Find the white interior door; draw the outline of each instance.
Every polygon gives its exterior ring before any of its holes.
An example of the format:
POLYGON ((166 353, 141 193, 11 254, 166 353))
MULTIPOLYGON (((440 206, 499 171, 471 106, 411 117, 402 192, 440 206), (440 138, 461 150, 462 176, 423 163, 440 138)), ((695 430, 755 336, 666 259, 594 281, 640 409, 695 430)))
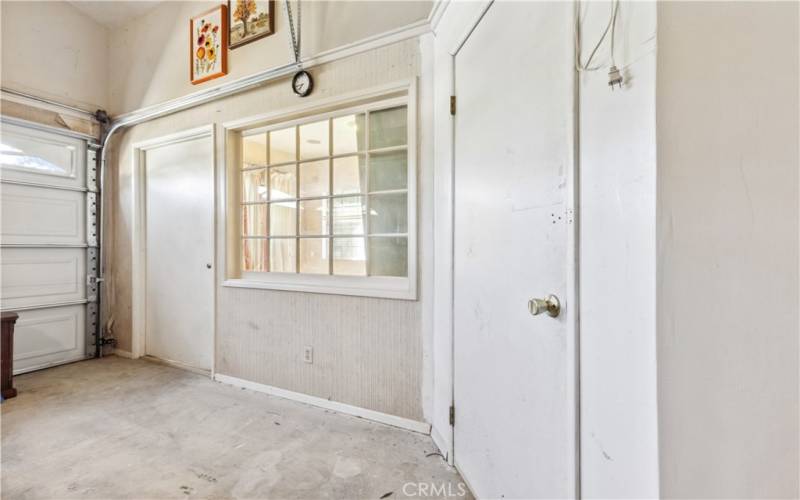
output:
POLYGON ((213 234, 213 145, 211 135, 172 143, 145 150, 145 252, 145 354, 196 369, 210 370, 212 366, 213 342, 214 273, 212 268, 214 249, 213 234))
POLYGON ((571 3, 494 2, 455 56, 455 92, 457 99, 455 126, 454 320, 454 457, 456 464, 479 498, 567 498, 576 495, 576 456, 574 311, 570 308, 570 259, 573 98, 571 3), (528 309, 529 298, 543 298, 552 293, 561 300, 560 316, 532 315, 528 309))

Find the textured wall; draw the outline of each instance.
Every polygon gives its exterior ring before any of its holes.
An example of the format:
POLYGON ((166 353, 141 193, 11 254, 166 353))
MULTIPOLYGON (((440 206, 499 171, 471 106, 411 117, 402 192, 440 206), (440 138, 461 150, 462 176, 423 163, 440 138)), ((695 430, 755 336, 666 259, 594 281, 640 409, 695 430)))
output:
POLYGON ((799 497, 798 416, 798 151, 799 144, 798 9, 797 2, 665 2, 658 5, 657 131, 658 137, 658 355, 661 494, 667 498, 795 498, 799 497))
POLYGON ((420 400, 421 356, 419 307, 416 302, 231 288, 222 288, 218 296, 217 369, 219 373, 254 381, 414 419, 421 419, 420 400), (314 364, 308 364, 301 361, 304 344, 314 347, 314 364))
MULTIPOLYGON (((221 287, 222 275, 217 275, 217 372, 223 374, 422 421, 422 389, 423 353, 421 333, 422 304, 428 293, 427 253, 430 217, 425 215, 431 202, 428 186, 421 184, 419 221, 420 249, 420 302, 221 287), (314 364, 302 363, 302 348, 305 344, 314 346, 314 364)), ((115 333, 121 350, 131 350, 131 147, 133 143, 210 123, 220 123, 297 105, 297 98, 291 91, 287 78, 264 87, 134 127, 117 140, 112 155, 113 207, 111 221, 111 293, 106 302, 116 319, 115 333)), ((316 90, 306 102, 419 76, 419 43, 415 40, 409 40, 361 54, 313 69, 316 90)), ((217 234, 217 269, 224 269, 222 234, 217 234)), ((217 151, 221 151, 224 139, 219 126, 217 132, 217 151)), ((217 170, 225 169, 223 155, 217 154, 217 170)), ((420 179, 429 175, 420 171, 420 179)))

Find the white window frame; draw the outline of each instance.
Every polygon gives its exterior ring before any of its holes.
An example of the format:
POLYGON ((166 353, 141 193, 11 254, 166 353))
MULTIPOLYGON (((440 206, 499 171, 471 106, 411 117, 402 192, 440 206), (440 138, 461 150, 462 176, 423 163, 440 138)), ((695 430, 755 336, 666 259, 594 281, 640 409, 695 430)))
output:
MULTIPOLYGON (((413 300, 417 300, 417 214, 418 210, 417 201, 417 113, 416 80, 410 80, 333 98, 323 99, 276 113, 261 115, 223 124, 225 131, 225 190, 226 197, 224 222, 227 227, 222 231, 226 236, 226 278, 221 285, 228 287, 250 288, 413 300), (407 277, 317 275, 313 274, 270 272, 257 273, 241 271, 241 246, 242 239, 240 227, 241 197, 241 136, 339 116, 395 106, 407 106, 407 164, 408 178, 407 201, 407 277)), ((370 238, 365 234, 365 242, 370 238)))

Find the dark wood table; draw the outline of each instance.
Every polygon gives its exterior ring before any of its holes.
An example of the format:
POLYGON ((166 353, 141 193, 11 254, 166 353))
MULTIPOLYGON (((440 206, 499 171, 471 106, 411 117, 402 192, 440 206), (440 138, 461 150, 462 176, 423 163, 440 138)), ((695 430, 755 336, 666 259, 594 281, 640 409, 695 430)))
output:
POLYGON ((18 314, 10 312, 1 314, 2 326, 0 345, 0 387, 3 399, 8 399, 16 396, 17 392, 13 385, 13 337, 15 324, 18 318, 18 314))

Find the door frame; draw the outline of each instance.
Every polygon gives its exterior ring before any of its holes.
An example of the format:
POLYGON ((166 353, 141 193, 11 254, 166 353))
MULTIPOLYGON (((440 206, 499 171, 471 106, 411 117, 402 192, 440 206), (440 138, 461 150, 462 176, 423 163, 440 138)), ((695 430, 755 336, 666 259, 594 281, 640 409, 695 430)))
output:
MULTIPOLYGON (((211 168, 212 196, 210 206, 212 225, 212 235, 211 262, 216 263, 216 231, 217 227, 216 210, 217 183, 216 168, 216 140, 214 123, 138 142, 132 145, 132 268, 132 306, 131 357, 135 359, 146 355, 145 347, 146 333, 146 222, 146 171, 145 156, 148 150, 197 139, 210 138, 212 146, 211 168)), ((216 320, 217 268, 215 264, 212 269, 213 274, 212 279, 211 363, 210 378, 214 378, 216 365, 216 320)))
MULTIPOLYGON (((569 104, 571 125, 569 129, 570 152, 571 160, 566 163, 566 187, 565 200, 570 228, 567 232, 567 288, 562 307, 571 313, 571 320, 567 324, 567 352, 572 354, 567 357, 568 397, 572 402, 569 406, 574 427, 572 443, 567 443, 573 450, 574 498, 581 498, 580 355, 579 259, 579 212, 578 208, 579 192, 579 137, 578 133, 579 119, 579 75, 573 70, 572 90, 569 94, 569 104)), ((450 297, 450 303, 446 306, 449 317, 449 334, 451 342, 450 362, 451 376, 451 405, 458 407, 455 398, 455 350, 456 336, 454 316, 455 258, 455 178, 457 165, 456 150, 456 126, 455 115, 451 115, 449 121, 450 134, 448 140, 449 160, 442 165, 442 177, 445 181, 438 184, 436 188, 437 196, 446 199, 447 203, 442 205, 441 221, 447 226, 436 230, 437 236, 445 236, 449 240, 446 245, 437 245, 437 257, 447 270, 448 278, 437 284, 437 295, 450 297)), ((495 0, 486 0, 473 14, 458 36, 451 38, 452 46, 448 51, 450 67, 445 70, 449 77, 450 96, 456 96, 456 74, 458 53, 493 5, 495 0)), ((450 426, 450 450, 447 461, 454 466, 458 445, 455 441, 455 426, 450 426)), ((573 33, 575 18, 574 11, 569 25, 565 27, 565 34, 573 33)))

